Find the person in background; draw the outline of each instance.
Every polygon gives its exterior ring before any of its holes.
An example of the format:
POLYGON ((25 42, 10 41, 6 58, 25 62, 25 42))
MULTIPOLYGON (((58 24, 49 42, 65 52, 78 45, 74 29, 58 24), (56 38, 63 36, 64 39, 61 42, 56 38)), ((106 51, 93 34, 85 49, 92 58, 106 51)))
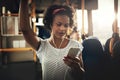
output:
POLYGON ((117 72, 116 71, 119 71, 117 70, 118 67, 116 67, 115 59, 116 59, 115 54, 116 54, 115 50, 118 50, 114 47, 117 44, 118 41, 120 41, 120 38, 119 38, 119 27, 118 26, 114 26, 114 21, 112 25, 112 31, 114 32, 112 33, 112 37, 108 38, 104 46, 104 51, 105 51, 106 56, 108 57, 108 60, 109 60, 109 67, 107 69, 109 70, 107 72, 108 72, 108 77, 109 77, 109 80, 115 80, 115 79, 118 79, 118 75, 116 74, 117 72), (117 78, 116 75, 117 75, 117 78), (109 68, 109 69, 108 69, 109 68), (113 74, 114 73, 114 74, 113 74))
POLYGON ((81 37, 82 41, 83 41, 88 38, 90 37, 94 37, 92 36, 88 36, 88 34, 81 34, 81 37))
POLYGON ((74 40, 80 41, 80 35, 78 29, 77 31, 77 27, 74 27, 70 35, 71 40, 72 39, 76 39, 74 40))
POLYGON ((114 24, 113 22, 112 28, 113 34, 112 32, 112 37, 109 38, 106 42, 104 47, 105 49, 105 53, 111 56, 113 55, 113 50, 112 52, 114 44, 119 40, 120 40, 119 35, 119 27, 114 26, 114 24))
POLYGON ((42 80, 78 80, 76 79, 82 80, 83 78, 84 70, 83 68, 82 53, 81 53, 83 48, 82 44, 75 40, 70 39, 66 38, 66 35, 68 28, 72 28, 73 22, 73 14, 71 9, 69 6, 61 5, 51 5, 51 6, 47 8, 46 12, 44 15, 43 24, 44 22, 44 27, 49 30, 51 34, 50 38, 46 39, 43 40, 43 39, 37 37, 35 33, 33 31, 30 26, 29 20, 28 7, 28 0, 21 0, 19 13, 20 25, 21 30, 26 41, 30 44, 32 48, 36 50, 36 53, 39 59, 42 66, 42 80), (76 57, 73 57, 67 56, 68 52, 70 48, 79 48, 79 51, 76 57))

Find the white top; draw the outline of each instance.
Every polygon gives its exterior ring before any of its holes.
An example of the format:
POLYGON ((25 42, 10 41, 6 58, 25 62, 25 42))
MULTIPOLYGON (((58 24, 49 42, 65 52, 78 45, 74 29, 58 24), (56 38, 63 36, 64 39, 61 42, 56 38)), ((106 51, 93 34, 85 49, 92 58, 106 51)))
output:
MULTIPOLYGON (((41 44, 37 52, 37 55, 40 60, 40 62, 42 65, 42 74, 43 80, 64 80, 66 71, 69 67, 65 64, 63 60, 64 56, 66 56, 68 52, 71 47, 80 48, 80 51, 81 51, 82 51, 83 47, 80 42, 70 39, 70 40, 68 44, 65 48, 59 49, 56 48, 51 45, 47 39, 43 40, 41 40, 41 44)), ((80 52, 78 52, 80 53, 82 53, 80 52)))

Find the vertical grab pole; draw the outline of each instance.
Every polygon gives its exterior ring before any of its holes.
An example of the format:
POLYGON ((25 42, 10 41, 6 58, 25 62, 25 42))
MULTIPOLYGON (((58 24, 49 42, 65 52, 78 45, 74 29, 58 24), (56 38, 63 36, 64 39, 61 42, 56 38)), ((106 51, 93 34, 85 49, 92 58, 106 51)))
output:
POLYGON ((119 31, 117 30, 118 28, 117 29, 118 25, 118 19, 117 15, 118 13, 118 0, 114 0, 114 10, 115 14, 114 27, 114 31, 115 33, 119 31))
POLYGON ((82 32, 80 33, 85 34, 84 29, 84 0, 80 0, 83 1, 81 3, 82 15, 82 32))

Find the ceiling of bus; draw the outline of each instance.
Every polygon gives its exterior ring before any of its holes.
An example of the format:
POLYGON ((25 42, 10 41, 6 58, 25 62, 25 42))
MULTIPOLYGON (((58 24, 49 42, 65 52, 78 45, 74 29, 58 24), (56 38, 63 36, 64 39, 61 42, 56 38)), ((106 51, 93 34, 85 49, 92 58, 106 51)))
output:
MULTIPOLYGON (((52 4, 63 4, 67 2, 65 1, 69 1, 71 5, 73 5, 75 8, 80 9, 81 9, 81 0, 35 0, 36 8, 36 13, 40 13, 44 11, 46 7, 47 7, 52 4)), ((7 8, 5 9, 11 11, 11 13, 18 13, 20 0, 0 0, 0 12, 3 5, 4 6, 7 8)), ((89 10, 96 9, 98 8, 98 0, 85 0, 85 9, 91 9, 89 10)))

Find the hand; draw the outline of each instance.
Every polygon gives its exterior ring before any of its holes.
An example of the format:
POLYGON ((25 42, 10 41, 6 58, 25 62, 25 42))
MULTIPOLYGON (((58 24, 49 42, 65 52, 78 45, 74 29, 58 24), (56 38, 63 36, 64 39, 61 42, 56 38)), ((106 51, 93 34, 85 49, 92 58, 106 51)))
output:
POLYGON ((75 70, 81 69, 83 72, 84 70, 81 65, 80 63, 80 59, 76 57, 65 56, 63 60, 64 60, 64 63, 73 69, 77 69, 75 70))
POLYGON ((68 71, 69 75, 71 75, 71 77, 75 80, 83 80, 84 72, 85 72, 83 68, 81 67, 80 63, 80 59, 75 57, 65 56, 63 60, 64 60, 64 63, 70 67, 72 68, 68 71))

